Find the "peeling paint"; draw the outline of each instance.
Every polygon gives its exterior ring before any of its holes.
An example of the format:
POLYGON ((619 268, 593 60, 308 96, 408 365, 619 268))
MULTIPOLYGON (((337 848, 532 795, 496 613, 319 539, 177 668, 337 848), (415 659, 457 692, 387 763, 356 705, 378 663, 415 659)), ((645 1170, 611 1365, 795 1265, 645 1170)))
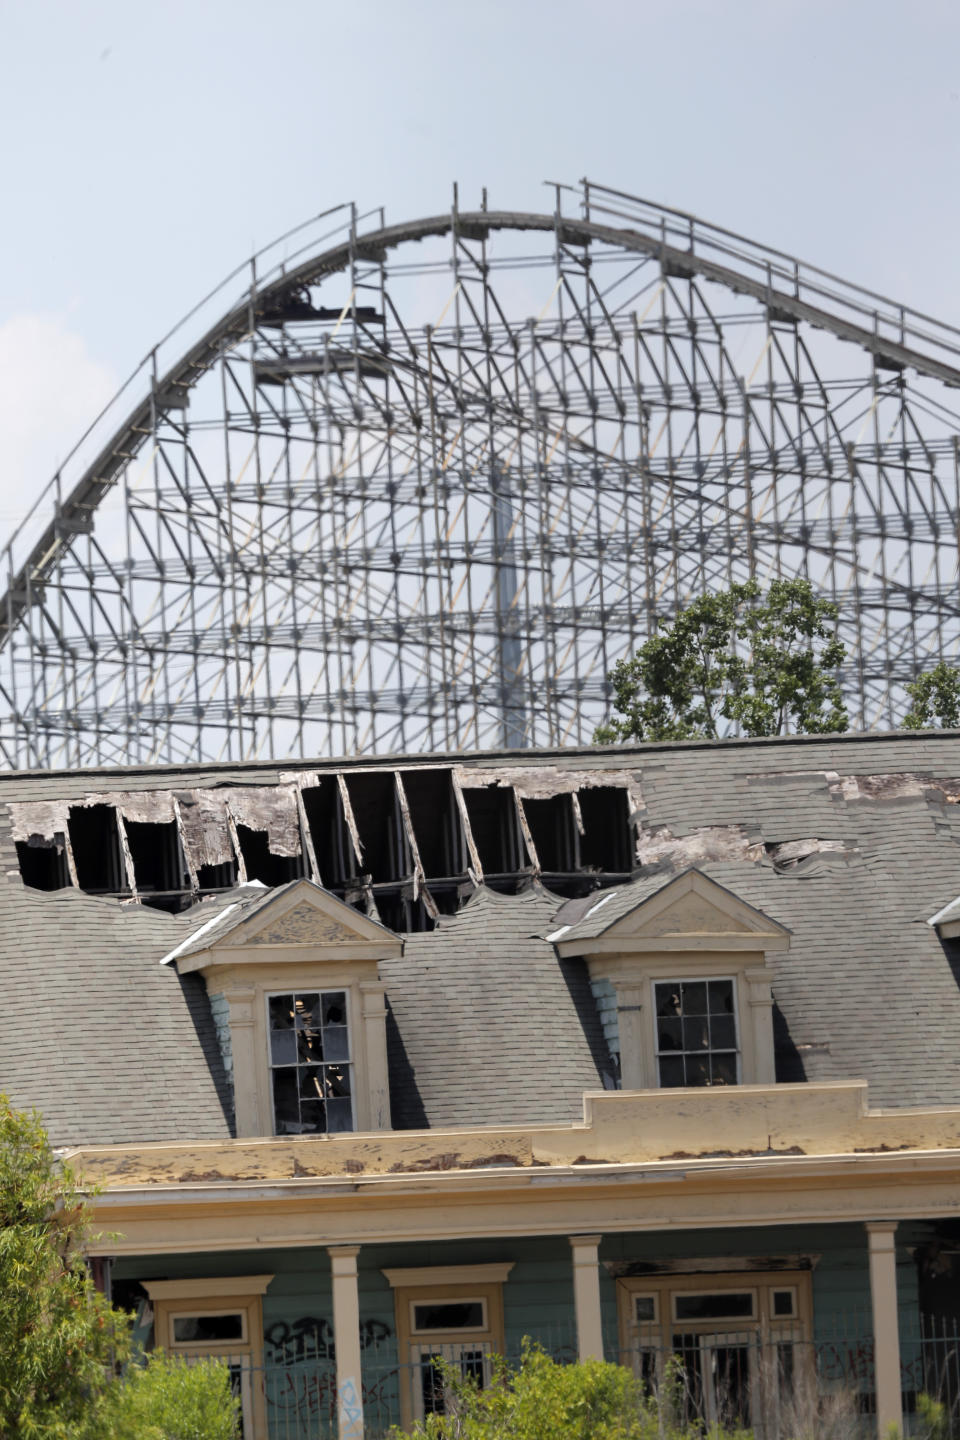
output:
POLYGON ((270 852, 281 857, 295 858, 301 855, 300 821, 295 789, 291 786, 278 785, 246 788, 232 788, 227 792, 229 811, 236 823, 252 830, 266 832, 270 852))

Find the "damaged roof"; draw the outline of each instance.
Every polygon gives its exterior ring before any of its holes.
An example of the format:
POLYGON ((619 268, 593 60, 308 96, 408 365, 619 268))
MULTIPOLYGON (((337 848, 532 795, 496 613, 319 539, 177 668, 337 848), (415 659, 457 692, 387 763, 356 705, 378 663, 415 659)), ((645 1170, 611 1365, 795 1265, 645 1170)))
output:
POLYGON ((559 960, 550 936, 563 928, 609 922, 691 865, 793 933, 789 952, 773 955, 778 1079, 867 1078, 872 1105, 960 1104, 960 961, 927 921, 960 893, 960 733, 926 733, 643 746, 278 766, 241 765, 0 776, 0 984, 0 1084, 17 1104, 39 1107, 57 1144, 224 1137, 231 1133, 230 1097, 203 982, 158 962, 242 893, 236 886, 262 861, 265 885, 285 883, 281 851, 345 900, 388 924, 414 914, 403 957, 384 962, 394 1122, 399 1127, 570 1120, 580 1118, 582 1090, 602 1087, 611 1068, 583 960, 559 960), (148 887, 126 901, 83 894, 57 842, 76 820, 73 810, 118 813, 120 868, 136 880, 151 824, 193 845, 178 914, 152 907, 148 887), (65 888, 30 888, 23 850, 46 851, 64 866, 28 872, 65 888), (233 864, 214 898, 199 902, 198 867, 233 864), (412 910, 435 879, 450 883, 426 912, 412 910), (357 832, 354 869, 340 864, 351 824, 357 832), (605 851, 597 840, 611 816, 622 829, 605 851), (232 837, 238 835, 251 861, 241 872, 232 837))

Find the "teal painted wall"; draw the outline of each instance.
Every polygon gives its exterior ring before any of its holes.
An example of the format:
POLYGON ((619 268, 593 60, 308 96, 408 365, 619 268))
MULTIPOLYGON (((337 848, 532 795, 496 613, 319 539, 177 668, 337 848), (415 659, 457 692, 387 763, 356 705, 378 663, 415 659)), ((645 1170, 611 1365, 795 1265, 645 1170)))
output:
MULTIPOLYGON (((525 1336, 538 1340, 553 1353, 572 1358, 576 1353, 571 1254, 567 1237, 363 1246, 358 1257, 364 1398, 374 1428, 398 1421, 398 1367, 409 1360, 397 1354, 393 1294, 381 1269, 515 1261, 503 1293, 507 1355, 517 1357, 525 1336)), ((119 1260, 113 1269, 116 1280, 274 1273, 274 1278, 264 1299, 265 1359, 286 1372, 270 1380, 267 1392, 274 1440, 324 1440, 333 1421, 333 1331, 329 1257, 324 1247, 314 1248, 119 1260)), ((790 1254, 816 1254, 813 1282, 815 1340, 827 1349, 838 1379, 855 1376, 863 1389, 872 1389, 871 1325, 866 1233, 862 1226, 776 1227, 754 1230, 651 1232, 604 1237, 600 1261, 642 1261, 790 1254)), ((905 1363, 909 1366, 917 1315, 917 1276, 909 1248, 921 1235, 921 1227, 903 1227, 898 1235, 898 1284, 905 1363)), ((618 1349, 615 1282, 601 1265, 601 1290, 607 1354, 613 1359, 618 1349)))

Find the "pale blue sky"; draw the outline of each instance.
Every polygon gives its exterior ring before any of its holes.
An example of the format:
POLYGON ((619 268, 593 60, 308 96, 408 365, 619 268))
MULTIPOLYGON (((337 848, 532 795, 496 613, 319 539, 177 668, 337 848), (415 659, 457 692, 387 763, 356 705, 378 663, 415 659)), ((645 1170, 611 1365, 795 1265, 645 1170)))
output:
POLYGON ((492 205, 550 208, 543 178, 576 180, 584 174, 730 226, 960 325, 956 242, 960 143, 960 7, 945 0, 766 0, 676 0, 658 5, 622 0, 447 0, 275 0, 271 6, 246 0, 0 0, 2 178, 5 222, 0 232, 0 528, 5 527, 114 379, 125 375, 178 316, 250 251, 305 217, 342 199, 386 206, 389 220, 446 210, 454 178, 467 205, 488 185, 492 205))

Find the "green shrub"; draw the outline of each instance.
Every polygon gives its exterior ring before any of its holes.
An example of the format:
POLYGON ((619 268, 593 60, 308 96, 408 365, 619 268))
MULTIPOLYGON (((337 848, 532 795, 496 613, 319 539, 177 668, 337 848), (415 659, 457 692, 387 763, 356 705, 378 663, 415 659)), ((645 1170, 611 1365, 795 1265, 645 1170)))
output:
MULTIPOLYGON (((630 1371, 618 1365, 593 1360, 572 1364, 557 1363, 538 1346, 526 1343, 520 1367, 512 1371, 503 1360, 494 1359, 492 1384, 482 1389, 461 1376, 458 1367, 438 1362, 447 1403, 447 1413, 431 1415, 414 1426, 412 1434, 425 1440, 699 1440, 703 1428, 684 1419, 682 1369, 671 1366, 657 1395, 652 1394, 630 1371)), ((748 1432, 712 1429, 709 1440, 747 1440, 748 1432)))
POLYGON ((206 1360, 188 1364, 161 1351, 153 1351, 144 1365, 133 1365, 128 1368, 116 1398, 116 1409, 111 1440, 183 1440, 234 1440, 238 1433, 238 1403, 232 1393, 228 1365, 222 1360, 206 1360))

